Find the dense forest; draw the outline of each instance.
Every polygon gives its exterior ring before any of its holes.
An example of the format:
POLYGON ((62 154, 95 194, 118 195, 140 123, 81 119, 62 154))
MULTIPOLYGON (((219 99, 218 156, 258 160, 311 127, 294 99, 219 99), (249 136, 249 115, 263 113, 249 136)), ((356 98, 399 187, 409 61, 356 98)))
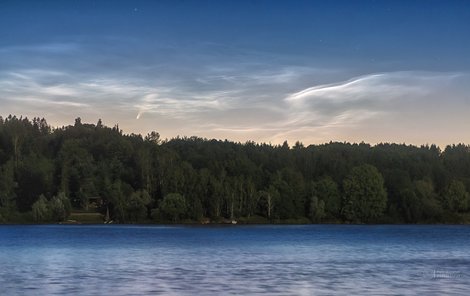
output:
POLYGON ((419 147, 401 144, 380 144, 373 146, 364 143, 356 144, 332 142, 327 144, 305 146, 299 142, 290 147, 286 141, 283 145, 260 144, 252 142, 240 143, 191 137, 162 140, 156 131, 145 136, 123 133, 117 125, 111 128, 104 125, 100 120, 95 124, 82 123, 78 117, 73 125, 53 129, 44 119, 36 118, 30 119, 11 116, 0 118, 0 223, 55 222, 66 221, 72 212, 95 212, 118 223, 188 223, 237 221, 243 223, 469 223, 470 147, 463 144, 448 146, 442 151, 435 145, 419 147))

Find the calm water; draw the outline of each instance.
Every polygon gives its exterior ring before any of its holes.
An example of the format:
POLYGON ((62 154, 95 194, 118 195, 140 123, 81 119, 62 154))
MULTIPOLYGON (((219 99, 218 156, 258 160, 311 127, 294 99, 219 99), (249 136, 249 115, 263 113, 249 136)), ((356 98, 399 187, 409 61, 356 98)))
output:
POLYGON ((100 226, 0 226, 0 295, 156 295, 223 295, 232 294, 303 295, 357 294, 434 295, 470 295, 470 226, 348 226, 344 225, 191 227, 133 226, 104 225, 100 226))

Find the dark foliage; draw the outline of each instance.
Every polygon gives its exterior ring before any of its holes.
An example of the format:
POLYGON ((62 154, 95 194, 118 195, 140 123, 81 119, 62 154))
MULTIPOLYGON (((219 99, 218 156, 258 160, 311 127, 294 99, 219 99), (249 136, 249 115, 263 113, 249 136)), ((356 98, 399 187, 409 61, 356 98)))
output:
POLYGON ((258 220, 276 222, 303 221, 307 218, 314 222, 403 223, 465 222, 469 208, 470 168, 470 147, 462 144, 445 147, 444 151, 433 145, 420 147, 396 144, 380 144, 373 146, 367 144, 333 143, 304 147, 300 142, 290 149, 287 143, 277 146, 248 142, 243 144, 226 141, 201 139, 196 137, 161 140, 158 133, 153 132, 144 137, 134 134, 124 135, 118 126, 108 128, 100 121, 96 124, 83 124, 78 117, 74 125, 52 129, 43 118, 18 118, 11 115, 4 119, 0 117, 0 222, 8 222, 24 213, 31 213, 35 220, 56 221, 66 219, 71 207, 76 210, 87 209, 89 199, 98 197, 104 201, 98 208, 104 215, 108 210, 115 221, 130 223, 153 218, 163 222, 180 221, 203 221, 209 219, 216 221, 239 219, 243 221, 258 220))

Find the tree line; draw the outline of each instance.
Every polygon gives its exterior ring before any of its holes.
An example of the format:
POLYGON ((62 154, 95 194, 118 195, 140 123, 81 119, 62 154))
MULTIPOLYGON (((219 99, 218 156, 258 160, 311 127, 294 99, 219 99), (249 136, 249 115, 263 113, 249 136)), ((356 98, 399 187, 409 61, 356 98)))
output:
POLYGON ((443 150, 434 145, 417 146, 385 143, 375 145, 332 142, 326 144, 305 146, 299 142, 290 147, 286 141, 281 145, 250 142, 242 143, 193 137, 179 137, 163 141, 156 131, 145 136, 134 134, 124 134, 119 126, 107 127, 99 120, 96 124, 82 123, 78 117, 73 125, 53 129, 43 117, 30 119, 11 115, 5 118, 0 117, 0 222, 56 222, 66 220, 72 211, 87 209, 90 198, 98 197, 103 201, 96 210, 120 223, 157 222, 161 223, 214 221, 219 222, 236 220, 247 223, 464 223, 469 221, 470 146, 461 144, 448 146, 443 150))

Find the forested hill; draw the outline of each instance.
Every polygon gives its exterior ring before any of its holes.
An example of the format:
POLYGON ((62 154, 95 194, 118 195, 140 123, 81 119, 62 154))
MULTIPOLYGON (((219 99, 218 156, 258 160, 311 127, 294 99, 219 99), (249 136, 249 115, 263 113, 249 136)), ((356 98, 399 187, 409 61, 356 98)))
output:
POLYGON ((455 223, 468 222, 470 179, 470 147, 463 145, 447 146, 444 151, 433 145, 419 147, 395 144, 381 144, 374 146, 366 144, 332 143, 305 147, 299 143, 290 148, 287 143, 276 146, 251 142, 243 143, 195 138, 178 138, 162 141, 157 133, 153 132, 144 137, 134 134, 124 135, 117 125, 112 128, 104 126, 100 121, 96 124, 85 124, 77 117, 74 126, 52 129, 44 119, 36 118, 32 120, 10 116, 0 119, 0 222, 55 222, 66 220, 71 211, 87 211, 94 200, 94 210, 103 214, 109 211, 110 219, 123 223, 148 222, 186 222, 236 220, 240 222, 279 223, 337 222, 354 223, 431 223, 440 222, 455 223))

